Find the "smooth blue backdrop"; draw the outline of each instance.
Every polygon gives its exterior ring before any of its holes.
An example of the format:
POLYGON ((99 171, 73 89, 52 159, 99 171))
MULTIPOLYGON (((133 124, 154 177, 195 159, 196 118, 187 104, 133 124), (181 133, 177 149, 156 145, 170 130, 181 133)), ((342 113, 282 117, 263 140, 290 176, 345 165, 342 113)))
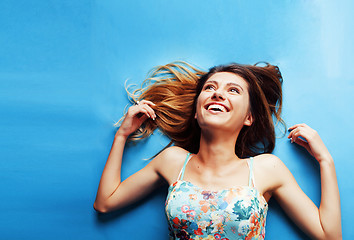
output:
MULTIPOLYGON (((140 84, 152 67, 178 60, 184 60, 206 69, 214 65, 231 62, 250 63, 265 61, 279 65, 284 77, 284 118, 288 125, 305 122, 318 131, 332 153, 335 160, 341 197, 344 240, 354 238, 352 225, 354 188, 353 183, 352 145, 353 132, 354 50, 353 16, 354 4, 350 1, 308 1, 170 0, 121 1, 105 0, 52 0, 18 1, 2 0, 0 4, 0 137, 1 157, 0 239, 167 239, 167 227, 164 214, 165 189, 130 208, 104 216, 97 215, 92 207, 101 173, 110 150, 115 131, 113 123, 121 117, 128 102, 124 87, 125 81, 140 84)), ((275 152, 289 168, 304 191, 318 205, 320 200, 319 169, 314 160, 301 148, 290 144, 286 138, 278 138, 275 152)), ((156 133, 153 137, 125 150, 122 177, 127 177, 147 164, 143 159, 151 157, 167 143, 167 139, 156 133)), ((284 214, 275 202, 271 201, 266 230, 268 239, 302 239, 306 238, 284 214)))

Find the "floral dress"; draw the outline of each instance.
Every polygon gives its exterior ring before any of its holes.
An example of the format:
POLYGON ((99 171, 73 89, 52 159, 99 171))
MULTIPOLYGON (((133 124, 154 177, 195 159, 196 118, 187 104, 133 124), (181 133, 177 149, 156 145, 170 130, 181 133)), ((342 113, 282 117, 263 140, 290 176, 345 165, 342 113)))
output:
POLYGON ((181 172, 181 178, 169 187, 169 192, 167 197, 165 209, 170 229, 170 239, 175 239, 186 240, 191 239, 200 240, 204 239, 211 240, 241 240, 264 239, 266 218, 268 206, 267 202, 254 186, 254 179, 252 170, 253 158, 247 160, 250 170, 249 186, 242 186, 224 190, 216 191, 207 191, 183 179, 185 167, 190 157, 189 153, 181 172))

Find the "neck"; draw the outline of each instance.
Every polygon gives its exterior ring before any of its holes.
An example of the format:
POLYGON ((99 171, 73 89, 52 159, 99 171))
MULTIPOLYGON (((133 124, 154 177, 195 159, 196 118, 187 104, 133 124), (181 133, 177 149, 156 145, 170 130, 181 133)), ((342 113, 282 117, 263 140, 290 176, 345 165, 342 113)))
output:
POLYGON ((215 130, 212 135, 210 132, 204 132, 202 131, 201 135, 199 151, 197 155, 199 160, 205 167, 216 168, 225 166, 229 162, 235 160, 239 160, 235 153, 235 147, 237 139, 239 132, 228 133, 224 132, 215 133, 215 130))

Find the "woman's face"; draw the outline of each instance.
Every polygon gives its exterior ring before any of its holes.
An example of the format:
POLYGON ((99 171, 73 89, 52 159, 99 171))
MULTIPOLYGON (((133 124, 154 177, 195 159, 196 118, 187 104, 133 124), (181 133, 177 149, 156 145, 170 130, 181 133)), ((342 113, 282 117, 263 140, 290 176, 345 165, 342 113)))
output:
POLYGON ((223 129, 229 131, 240 131, 244 125, 248 126, 252 124, 252 117, 249 108, 249 101, 248 84, 243 78, 235 74, 227 72, 220 72, 212 75, 205 83, 199 96, 198 96, 195 116, 201 129, 205 128, 210 129, 210 127, 218 129, 223 129))

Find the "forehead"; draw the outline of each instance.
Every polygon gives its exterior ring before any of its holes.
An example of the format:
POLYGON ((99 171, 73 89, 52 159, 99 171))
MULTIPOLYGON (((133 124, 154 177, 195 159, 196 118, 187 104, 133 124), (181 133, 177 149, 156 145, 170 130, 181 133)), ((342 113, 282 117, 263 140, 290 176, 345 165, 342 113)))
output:
POLYGON ((239 85, 242 87, 247 87, 248 85, 245 79, 238 75, 233 73, 227 72, 219 72, 214 74, 204 83, 208 83, 210 81, 214 81, 218 83, 234 83, 239 85))

